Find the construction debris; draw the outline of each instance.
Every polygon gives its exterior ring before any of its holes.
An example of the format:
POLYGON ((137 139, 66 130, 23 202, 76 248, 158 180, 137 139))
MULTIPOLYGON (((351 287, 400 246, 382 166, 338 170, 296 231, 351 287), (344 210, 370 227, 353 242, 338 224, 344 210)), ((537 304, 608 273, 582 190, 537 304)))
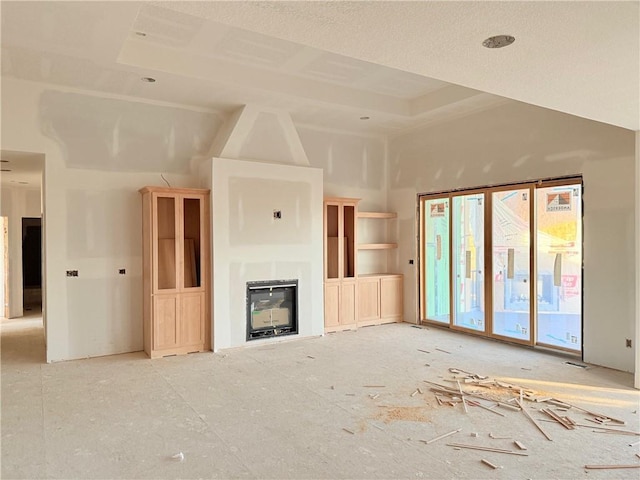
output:
POLYGON ((463 429, 461 428, 458 429, 439 436, 427 441, 422 440, 425 444, 429 444, 441 439, 442 439, 455 434, 461 431, 463 429))
POLYGON ((526 446, 521 442, 519 441, 514 441, 514 444, 521 450, 527 450, 526 446))
POLYGON ((342 428, 342 430, 352 435, 354 435, 356 434, 352 431, 346 428, 342 428))
POLYGON ((481 462, 485 464, 494 469, 497 469, 502 467, 497 466, 485 459, 481 459, 481 462))
POLYGON ((438 348, 436 348, 434 349, 444 353, 451 354, 451 352, 438 348))
POLYGON ((528 453, 521 452, 495 448, 482 446, 471 445, 452 443, 446 445, 448 446, 460 448, 463 448, 501 453, 522 456, 528 456, 528 453))

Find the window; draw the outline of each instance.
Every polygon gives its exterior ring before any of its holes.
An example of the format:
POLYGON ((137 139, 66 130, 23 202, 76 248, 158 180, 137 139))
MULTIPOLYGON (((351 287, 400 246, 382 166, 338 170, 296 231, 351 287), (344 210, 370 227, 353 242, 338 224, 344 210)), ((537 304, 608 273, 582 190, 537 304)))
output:
POLYGON ((580 178, 566 179, 442 193, 420 196, 420 314, 422 322, 446 325, 454 329, 528 345, 537 345, 581 354, 582 348, 582 183, 580 178))

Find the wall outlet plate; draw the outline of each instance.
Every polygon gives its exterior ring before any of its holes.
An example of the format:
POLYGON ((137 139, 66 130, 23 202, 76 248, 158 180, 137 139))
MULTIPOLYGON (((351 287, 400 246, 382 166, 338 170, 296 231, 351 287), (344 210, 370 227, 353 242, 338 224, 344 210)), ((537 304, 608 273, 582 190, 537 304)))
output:
POLYGON ((67 270, 66 272, 66 276, 69 277, 78 277, 78 270, 67 270))
POLYGON ((274 209, 273 214, 274 219, 280 219, 282 218, 282 214, 281 210, 275 210, 274 209))

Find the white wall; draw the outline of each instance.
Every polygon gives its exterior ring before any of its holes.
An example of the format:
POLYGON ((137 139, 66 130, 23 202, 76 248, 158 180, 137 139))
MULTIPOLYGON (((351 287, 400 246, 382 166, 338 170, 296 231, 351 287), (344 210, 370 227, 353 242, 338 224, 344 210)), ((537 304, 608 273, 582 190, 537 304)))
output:
MULTIPOLYGON (((86 142, 86 132, 63 129, 66 116, 60 109, 70 109, 72 105, 52 101, 58 98, 55 89, 38 84, 3 78, 1 96, 3 112, 11 112, 11 121, 2 121, 2 149, 45 154, 44 197, 45 279, 47 290, 44 308, 47 320, 47 361, 53 361, 142 350, 142 259, 141 199, 136 190, 145 185, 165 185, 158 173, 144 172, 144 168, 153 168, 153 158, 143 157, 136 168, 137 156, 146 154, 138 142, 132 150, 127 148, 127 139, 137 140, 131 131, 117 130, 108 121, 103 127, 106 131, 96 132, 97 141, 86 142), (129 172, 99 170, 114 170, 105 151, 116 155, 120 152, 128 152, 125 157, 117 156, 117 164, 127 161, 129 172), (65 270, 79 270, 79 278, 67 278, 65 270), (98 165, 92 158, 94 148, 104 163, 98 165), (126 268, 124 277, 118 274, 118 268, 126 268), (87 169, 73 168, 86 164, 87 169)), ((180 142, 167 142, 162 162, 157 167, 174 186, 196 186, 196 180, 183 172, 190 169, 174 163, 180 160, 174 154, 180 142)), ((154 114, 166 119, 177 109, 146 104, 143 109, 144 131, 148 133, 153 123, 154 114)), ((101 111, 112 111, 118 104, 97 102, 102 110, 78 111, 78 116, 99 117, 101 111)), ((166 122, 158 121, 159 131, 166 131, 166 122)), ((149 141, 162 137, 157 133, 146 137, 149 141)))
MULTIPOLYGON (((0 215, 8 218, 9 279, 9 318, 23 317, 23 284, 22 261, 22 217, 40 218, 42 213, 41 208, 41 192, 39 188, 14 187, 5 185, 2 188, 0 204, 0 215)), ((0 295, 4 297, 4 291, 0 295)))
POLYGON ((636 240, 635 253, 636 287, 635 320, 635 332, 634 341, 636 354, 635 361, 635 388, 640 389, 640 131, 635 131, 635 183, 636 189, 635 204, 636 206, 635 213, 635 236, 636 240))
POLYGON ((631 131, 516 102, 512 102, 490 110, 395 138, 390 141, 390 206, 399 212, 400 268, 405 272, 405 319, 416 321, 417 289, 417 264, 411 267, 406 260, 416 258, 416 194, 569 175, 583 174, 584 183, 584 359, 588 362, 629 371, 634 370, 634 350, 625 347, 625 339, 634 336, 636 277, 634 266, 634 223, 636 214, 634 174, 634 135, 631 131))
MULTIPOLYGON (((244 345, 246 341, 246 282, 253 281, 298 279, 298 293, 299 337, 323 334, 324 324, 323 318, 322 171, 314 168, 215 158, 210 161, 212 176, 213 299, 213 340, 214 350, 244 345), (273 210, 282 210, 282 220, 273 220, 273 210)), ((252 341, 253 344, 280 340, 276 337, 266 340, 252 341)))

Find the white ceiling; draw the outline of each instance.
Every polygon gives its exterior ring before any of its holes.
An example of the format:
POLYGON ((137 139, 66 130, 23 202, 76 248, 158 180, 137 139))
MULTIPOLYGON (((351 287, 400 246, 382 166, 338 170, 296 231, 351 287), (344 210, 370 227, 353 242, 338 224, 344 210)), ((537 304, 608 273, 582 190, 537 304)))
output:
POLYGON ((41 154, 37 154, 25 152, 17 152, 2 150, 0 153, 1 165, 0 178, 0 185, 9 187, 30 188, 40 188, 42 181, 42 174, 44 163, 44 156, 41 154))
POLYGON ((287 110, 295 122, 334 129, 389 135, 473 113, 514 99, 634 130, 640 129, 638 87, 640 83, 639 2, 250 2, 2 2, 2 76, 185 106, 207 112, 228 112, 248 103, 287 110), (509 48, 490 50, 481 47, 482 39, 501 32, 516 36, 516 42, 509 48), (141 83, 142 76, 156 77, 157 83, 141 83))

